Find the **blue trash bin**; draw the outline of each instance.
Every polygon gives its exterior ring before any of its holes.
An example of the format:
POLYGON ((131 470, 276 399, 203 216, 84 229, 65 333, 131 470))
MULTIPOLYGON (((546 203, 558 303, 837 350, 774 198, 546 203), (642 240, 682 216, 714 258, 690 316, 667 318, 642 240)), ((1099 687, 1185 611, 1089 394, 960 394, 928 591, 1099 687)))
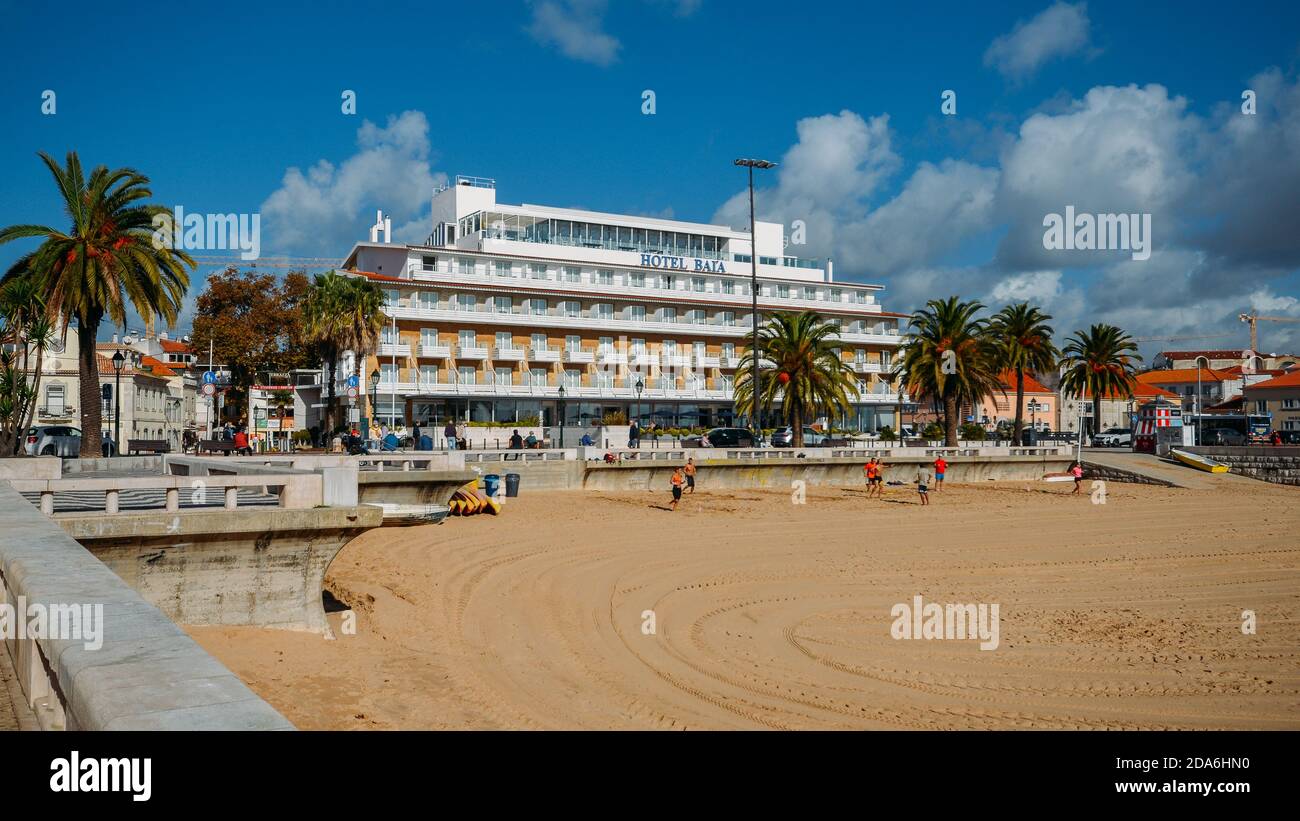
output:
POLYGON ((495 497, 500 483, 500 476, 496 474, 486 474, 483 478, 485 494, 490 498, 495 497))

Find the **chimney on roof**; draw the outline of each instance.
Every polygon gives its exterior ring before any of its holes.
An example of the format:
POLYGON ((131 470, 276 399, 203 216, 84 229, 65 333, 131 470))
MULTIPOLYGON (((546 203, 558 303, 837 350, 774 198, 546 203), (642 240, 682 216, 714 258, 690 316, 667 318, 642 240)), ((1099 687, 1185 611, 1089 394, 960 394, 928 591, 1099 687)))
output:
POLYGON ((159 334, 159 340, 168 340, 168 332, 162 330, 159 334))
POLYGON ((371 227, 370 236, 370 242, 381 242, 380 237, 382 233, 382 242, 386 244, 391 243, 391 218, 383 215, 382 210, 378 210, 375 224, 371 227))

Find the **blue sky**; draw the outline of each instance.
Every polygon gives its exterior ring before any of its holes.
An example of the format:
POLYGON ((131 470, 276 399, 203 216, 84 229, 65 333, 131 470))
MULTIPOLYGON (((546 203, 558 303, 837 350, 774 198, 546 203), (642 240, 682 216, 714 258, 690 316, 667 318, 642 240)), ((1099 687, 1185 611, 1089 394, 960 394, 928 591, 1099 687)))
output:
MULTIPOLYGON (((1094 321, 1114 321, 1138 336, 1227 333, 1192 346, 1240 347, 1247 337, 1235 314, 1249 307, 1300 317, 1300 13, 1295 4, 1049 2, 895 4, 722 2, 718 0, 504 0, 495 4, 385 3, 188 4, 45 9, 0 1, 11 43, 3 57, 0 223, 62 223, 50 179, 34 155, 77 150, 85 164, 133 165, 153 178, 156 200, 194 212, 261 213, 263 253, 335 258, 364 236, 377 207, 392 213, 401 238, 417 242, 428 232, 427 188, 446 174, 496 177, 499 199, 739 223, 742 176, 730 163, 735 156, 760 156, 783 162, 760 180, 759 216, 809 225, 805 255, 835 258, 837 278, 883 283, 885 307, 907 312, 928 298, 957 293, 995 305, 1024 297, 1044 303, 1064 332, 1094 321), (1087 211, 1151 213, 1155 251, 1142 263, 1119 251, 1046 252, 1041 243, 1043 216, 1070 204, 1087 211), (340 113, 342 90, 357 92, 357 115, 340 113), (940 113, 942 91, 956 91, 957 115, 940 113), (1257 114, 1240 112, 1242 90, 1257 92, 1257 114), (45 89, 58 94, 55 115, 40 112, 45 89), (641 113, 646 88, 657 95, 654 115, 641 113)), ((1262 347, 1300 349, 1300 325, 1261 325, 1262 347)), ((0 264, 9 264, 25 247, 0 246, 0 264)))

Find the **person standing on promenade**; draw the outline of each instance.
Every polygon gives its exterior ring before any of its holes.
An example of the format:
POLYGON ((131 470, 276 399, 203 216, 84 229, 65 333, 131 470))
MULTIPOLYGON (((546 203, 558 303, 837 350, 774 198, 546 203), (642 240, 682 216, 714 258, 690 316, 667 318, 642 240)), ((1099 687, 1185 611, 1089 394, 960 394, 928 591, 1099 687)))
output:
POLYGON ((693 495, 696 483, 695 479, 696 475, 696 467, 694 464, 693 457, 689 458, 683 470, 685 476, 687 489, 693 495))
POLYGON ((629 433, 628 448, 639 449, 640 433, 639 424, 633 419, 629 427, 629 433))
POLYGON ((467 429, 466 423, 462 420, 456 425, 456 438, 458 447, 463 450, 468 450, 467 429))
POLYGON ((679 466, 674 471, 671 478, 672 493, 671 510, 675 512, 682 495, 685 478, 683 468, 679 466))
POLYGON ((443 434, 446 440, 448 450, 456 450, 456 428, 454 422, 449 418, 444 428, 443 434))
POLYGON ((935 478, 935 488, 937 493, 942 490, 946 469, 948 464, 941 454, 935 460, 934 464, 935 478))

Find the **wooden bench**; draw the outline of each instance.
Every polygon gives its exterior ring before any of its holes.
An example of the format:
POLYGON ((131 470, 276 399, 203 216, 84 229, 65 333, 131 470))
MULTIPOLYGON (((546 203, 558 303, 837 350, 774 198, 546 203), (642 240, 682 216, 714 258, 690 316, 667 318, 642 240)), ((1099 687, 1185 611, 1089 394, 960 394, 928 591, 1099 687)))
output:
POLYGON ((198 444, 198 451, 211 453, 216 452, 229 455, 236 452, 236 447, 233 440, 221 439, 213 439, 211 440, 200 440, 198 444))
POLYGON ((128 455, 133 455, 144 452, 149 453, 170 453, 170 446, 168 440, 140 439, 132 439, 128 441, 128 455))

